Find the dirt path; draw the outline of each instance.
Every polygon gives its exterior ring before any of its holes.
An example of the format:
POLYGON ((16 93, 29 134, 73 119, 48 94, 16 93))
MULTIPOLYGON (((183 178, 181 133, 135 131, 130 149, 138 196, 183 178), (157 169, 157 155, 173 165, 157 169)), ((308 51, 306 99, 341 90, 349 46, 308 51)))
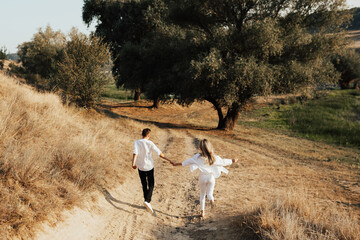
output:
MULTIPOLYGON (((355 211, 360 211, 360 200, 359 171, 336 163, 320 162, 313 162, 311 152, 314 147, 306 141, 300 142, 289 137, 265 135, 237 131, 235 135, 219 134, 213 131, 207 131, 175 126, 170 128, 165 125, 161 128, 155 142, 165 155, 179 163, 197 153, 196 146, 197 139, 206 137, 212 142, 218 155, 229 158, 236 157, 240 159, 239 163, 226 168, 231 172, 217 179, 214 195, 217 206, 211 210, 207 204, 206 209, 207 218, 203 219, 199 218, 199 205, 198 172, 190 173, 189 168, 175 167, 155 157, 155 186, 152 203, 155 212, 152 216, 143 207, 141 186, 137 171, 133 172, 132 177, 114 189, 101 189, 97 203, 89 209, 75 209, 67 214, 68 218, 55 228, 45 227, 44 232, 38 235, 37 239, 95 239, 99 240, 112 239, 257 239, 258 235, 242 224, 242 220, 246 213, 281 194, 296 189, 303 188, 310 194, 318 198, 337 202, 341 205, 352 206, 355 211), (302 149, 296 150, 300 144, 302 149), (275 144, 270 141, 280 141, 275 144)), ((316 146, 316 152, 330 152, 326 147, 316 146)))

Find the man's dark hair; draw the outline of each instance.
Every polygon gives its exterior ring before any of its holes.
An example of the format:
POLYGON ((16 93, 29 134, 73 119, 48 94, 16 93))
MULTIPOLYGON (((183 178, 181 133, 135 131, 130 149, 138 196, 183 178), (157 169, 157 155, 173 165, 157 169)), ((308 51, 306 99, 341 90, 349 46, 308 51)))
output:
POLYGON ((152 131, 148 128, 144 129, 143 128, 142 135, 143 137, 147 137, 150 133, 152 131))

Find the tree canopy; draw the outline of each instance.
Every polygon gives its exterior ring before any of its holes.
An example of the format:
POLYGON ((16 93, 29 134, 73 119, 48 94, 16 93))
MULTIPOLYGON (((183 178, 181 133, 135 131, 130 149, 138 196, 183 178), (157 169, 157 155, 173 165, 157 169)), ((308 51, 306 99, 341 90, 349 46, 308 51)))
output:
POLYGON ((252 97, 265 94, 294 92, 304 87, 313 86, 319 83, 338 80, 339 76, 331 62, 330 56, 341 49, 346 44, 340 26, 350 18, 343 12, 345 0, 276 0, 272 1, 262 0, 189 0, 177 1, 173 0, 113 1, 85 0, 83 15, 84 21, 89 24, 94 20, 98 21, 96 32, 108 40, 112 47, 115 64, 114 72, 125 86, 132 88, 134 83, 154 97, 174 95, 181 103, 188 104, 197 100, 211 102, 217 111, 219 118, 218 129, 233 129, 242 109, 252 97))
POLYGON ((34 35, 31 41, 25 42, 18 47, 18 54, 22 63, 22 68, 15 67, 14 71, 19 73, 31 83, 42 89, 50 90, 54 90, 62 94, 63 97, 81 107, 90 107, 99 97, 105 84, 112 78, 111 71, 112 62, 110 51, 108 45, 103 43, 102 39, 96 36, 87 36, 78 32, 74 27, 68 36, 59 31, 53 31, 49 25, 44 31, 41 29, 34 35))
POLYGON ((59 31, 54 31, 49 25, 44 30, 40 28, 38 32, 34 34, 32 40, 28 42, 25 42, 18 46, 18 54, 23 67, 25 72, 29 78, 33 78, 36 75, 43 79, 47 79, 51 77, 56 73, 57 69, 57 64, 60 60, 62 56, 62 52, 65 46, 66 42, 66 37, 63 33, 59 31))

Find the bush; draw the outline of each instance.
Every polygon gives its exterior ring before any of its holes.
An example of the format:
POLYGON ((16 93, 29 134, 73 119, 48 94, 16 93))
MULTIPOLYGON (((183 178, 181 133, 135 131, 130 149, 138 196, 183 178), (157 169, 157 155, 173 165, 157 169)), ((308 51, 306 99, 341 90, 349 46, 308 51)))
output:
POLYGON ((0 61, 0 69, 1 71, 4 67, 4 63, 1 59, 0 61))
MULTIPOLYGON (((65 35, 59 31, 53 31, 49 25, 44 31, 40 28, 39 32, 35 34, 30 42, 25 42, 19 46, 18 54, 22 63, 24 76, 30 84, 40 84, 43 80, 48 79, 52 77, 56 74, 57 70, 57 66, 58 62, 62 60, 62 54, 66 41, 65 35)), ((52 86, 42 86, 49 88, 52 86)))
POLYGON ((7 51, 6 47, 1 47, 0 50, 0 60, 7 60, 8 59, 7 55, 7 51))
POLYGON ((347 50, 340 54, 333 57, 332 61, 337 71, 341 72, 341 78, 339 82, 340 85, 342 89, 346 89, 350 88, 350 83, 352 80, 360 77, 360 54, 358 53, 354 50, 347 50))
POLYGON ((94 36, 88 37, 75 31, 69 35, 71 39, 67 44, 65 48, 63 61, 58 64, 58 72, 55 79, 56 85, 62 92, 65 97, 72 102, 81 107, 91 107, 95 101, 99 99, 103 90, 105 84, 112 80, 111 68, 112 64, 109 48, 102 40, 94 36))

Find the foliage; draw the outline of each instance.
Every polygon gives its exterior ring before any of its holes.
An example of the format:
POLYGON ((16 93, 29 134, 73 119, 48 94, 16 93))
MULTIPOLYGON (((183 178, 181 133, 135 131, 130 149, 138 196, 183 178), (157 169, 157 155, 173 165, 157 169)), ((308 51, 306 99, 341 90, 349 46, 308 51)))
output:
POLYGON ((44 31, 40 28, 40 30, 35 34, 30 42, 25 42, 18 47, 18 54, 22 63, 24 70, 25 76, 30 82, 36 84, 44 80, 50 79, 52 77, 56 74, 58 62, 62 60, 62 52, 66 43, 66 38, 64 34, 59 31, 53 31, 51 27, 48 25, 44 31))
POLYGON ((210 1, 184 1, 180 4, 174 4, 170 14, 170 19, 184 30, 187 35, 194 36, 193 47, 188 51, 196 51, 196 56, 192 60, 189 68, 191 83, 187 82, 188 87, 196 89, 196 94, 189 96, 190 100, 201 99, 211 101, 218 111, 219 121, 218 128, 227 129, 233 128, 241 110, 253 96, 275 93, 293 92, 310 85, 315 85, 320 82, 335 81, 338 76, 329 60, 329 55, 338 50, 343 45, 343 38, 338 31, 342 22, 346 20, 346 16, 340 14, 337 10, 343 6, 344 1, 332 1, 322 0, 301 2, 297 1, 225 1, 221 2, 208 0, 210 1), (222 108, 227 109, 226 117, 222 115, 222 108))
POLYGON ((353 8, 349 10, 351 13, 353 17, 350 23, 348 28, 352 30, 359 30, 360 28, 360 8, 353 8))
POLYGON ((154 100, 154 106, 157 106, 159 100, 165 100, 169 97, 169 93, 174 93, 179 70, 184 65, 181 61, 184 59, 182 50, 184 42, 173 41, 173 38, 165 33, 163 28, 168 29, 160 20, 162 16, 166 15, 167 8, 162 1, 105 1, 101 2, 93 0, 85 0, 83 11, 83 19, 88 24, 97 19, 96 34, 102 37, 110 45, 114 61, 113 73, 116 79, 117 86, 122 86, 136 92, 145 92, 147 98, 154 100))
POLYGON ((112 80, 111 69, 112 64, 109 49, 107 45, 103 43, 101 39, 95 36, 88 37, 75 31, 70 34, 70 39, 65 47, 63 60, 58 65, 58 71, 55 78, 56 86, 68 97, 70 101, 75 103, 79 106, 84 107, 91 107, 96 100, 101 96, 105 84, 112 80))
POLYGON ((0 69, 1 71, 4 67, 4 63, 1 59, 0 61, 0 69))
POLYGON ((347 49, 341 53, 334 56, 333 57, 332 61, 335 67, 341 74, 341 78, 339 82, 342 89, 346 89, 350 87, 350 83, 353 79, 360 78, 360 54, 358 53, 353 49, 347 49))
POLYGON ((107 1, 85 0, 83 10, 83 20, 89 25, 93 20, 97 20, 96 34, 102 37, 106 43, 110 45, 112 54, 114 61, 113 73, 117 82, 117 86, 123 86, 128 89, 136 90, 142 92, 144 90, 147 79, 141 72, 137 73, 137 68, 136 64, 141 61, 141 49, 137 49, 137 54, 133 51, 134 49, 130 46, 122 53, 123 48, 128 42, 134 45, 139 44, 151 31, 151 27, 145 18, 144 13, 148 6, 148 1, 107 1), (128 53, 132 55, 128 59, 128 53), (134 69, 131 74, 131 68, 134 69))
POLYGON ((7 54, 7 50, 6 47, 1 47, 0 50, 0 60, 7 60, 8 58, 7 54))
POLYGON ((288 0, 270 1, 262 0, 258 1, 248 0, 239 1, 189 0, 182 1, 166 0, 142 1, 107 1, 85 0, 83 19, 88 25, 94 20, 98 21, 96 32, 112 45, 113 57, 116 57, 114 71, 126 88, 133 89, 140 86, 151 98, 173 95, 177 97, 181 103, 188 104, 198 100, 211 102, 217 110, 219 118, 218 129, 233 129, 242 109, 253 96, 284 92, 293 92, 305 87, 323 82, 337 81, 339 77, 330 61, 329 56, 345 46, 344 36, 340 31, 341 24, 348 20, 349 16, 341 11, 344 6, 344 0, 324 0, 304 1, 288 0), (141 27, 135 31, 133 26, 141 27), (224 108, 227 112, 223 113, 224 108))

